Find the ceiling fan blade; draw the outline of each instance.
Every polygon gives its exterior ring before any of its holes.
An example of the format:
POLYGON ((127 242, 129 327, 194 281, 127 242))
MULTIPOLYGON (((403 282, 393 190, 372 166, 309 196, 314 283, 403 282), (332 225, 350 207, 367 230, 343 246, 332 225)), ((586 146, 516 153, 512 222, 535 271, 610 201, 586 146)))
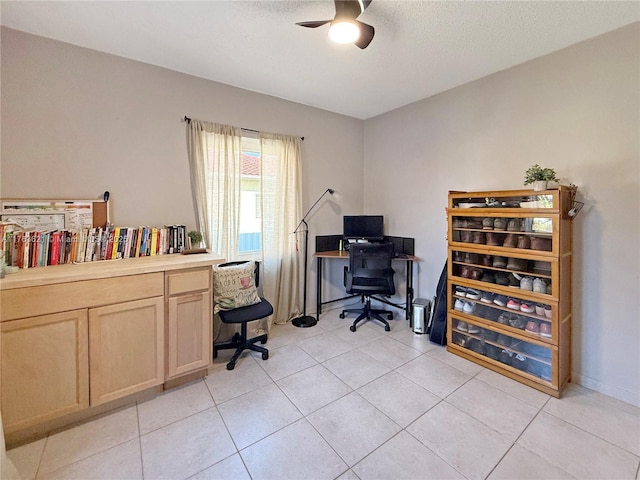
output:
POLYGON ((355 20, 364 10, 365 6, 358 0, 334 0, 336 14, 335 19, 348 19, 355 20))
POLYGON ((371 42, 374 36, 375 32, 374 27, 364 23, 356 20, 356 22, 359 26, 360 30, 360 37, 353 43, 361 49, 365 49, 371 42))
POLYGON ((299 22, 295 24, 297 25, 309 28, 316 28, 331 22, 333 20, 325 20, 323 21, 319 21, 299 22))

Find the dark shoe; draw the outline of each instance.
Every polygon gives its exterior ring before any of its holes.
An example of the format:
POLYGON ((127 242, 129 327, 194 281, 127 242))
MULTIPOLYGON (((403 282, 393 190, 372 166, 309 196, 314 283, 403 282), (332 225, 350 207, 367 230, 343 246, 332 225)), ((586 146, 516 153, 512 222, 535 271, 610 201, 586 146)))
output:
POLYGON ((475 253, 466 253, 464 257, 464 263, 473 264, 478 264, 479 262, 479 255, 475 253))
POLYGON ((474 229, 481 229, 483 228, 483 224, 482 220, 479 219, 474 217, 475 218, 469 218, 467 228, 474 229))
POLYGON ((493 267, 498 268, 505 268, 507 264, 507 259, 506 257, 498 256, 494 256, 493 259, 493 267))
POLYGON ((471 274, 470 278, 473 280, 480 280, 483 274, 483 270, 482 270, 478 268, 472 268, 471 270, 471 274))
POLYGON ((511 314, 509 318, 509 324, 514 328, 524 330, 526 326, 526 321, 520 316, 515 314, 511 314))
POLYGON ((531 249, 545 251, 552 251, 552 238, 535 237, 531 237, 531 249))
POLYGON ((490 272, 485 272, 481 278, 482 283, 483 282, 492 283, 496 283, 496 280, 494 274, 490 272))
POLYGON ((512 270, 526 272, 527 270, 528 264, 528 260, 524 259, 516 258, 509 258, 506 268, 509 270, 512 270))
POLYGON ((487 232, 486 235, 487 245, 492 246, 502 246, 502 241, 501 236, 502 235, 491 232, 487 232))
POLYGON ((521 220, 517 218, 512 218, 514 219, 510 219, 507 225, 507 231, 516 232, 520 232, 521 228, 521 220))
POLYGON ((466 298, 469 298, 475 300, 479 300, 481 297, 481 292, 472 288, 467 288, 466 293, 466 298))
POLYGON ((456 262, 460 262, 464 261, 464 253, 459 251, 454 251, 453 254, 453 261, 456 262))
POLYGON ((493 230, 494 228, 494 218, 490 217, 487 217, 483 219, 483 230, 493 230))
POLYGON ((508 223, 508 219, 504 218, 496 218, 494 221, 494 230, 505 231, 508 223))
POLYGON ((494 276, 495 276, 495 283, 499 285, 506 286, 510 285, 509 284, 509 276, 504 272, 496 272, 494 276))
POLYGON ((495 299, 495 294, 491 292, 487 292, 483 291, 481 295, 481 302, 485 303, 492 304, 494 299, 495 299))
POLYGON ((524 235, 522 235, 518 237, 517 246, 517 248, 523 249, 527 249, 531 248, 531 241, 529 237, 524 235))
POLYGON ((507 234, 504 240, 503 245, 504 247, 511 248, 517 248, 517 236, 513 234, 507 234))
POLYGON ((504 325, 509 325, 509 313, 503 312, 505 313, 500 314, 500 315, 497 320, 498 323, 504 325))
POLYGON ((490 255, 481 255, 479 259, 479 264, 483 266, 490 267, 492 266, 492 259, 490 255))
POLYGON ((519 275, 511 273, 508 278, 509 280, 509 285, 507 286, 514 288, 520 288, 521 278, 519 275))
POLYGON ((477 244, 486 244, 486 236, 484 232, 473 232, 472 237, 472 243, 477 244))
POLYGON ((472 234, 473 232, 467 230, 463 230, 459 233, 461 233, 460 238, 461 236, 461 242, 467 243, 471 243, 472 241, 472 234))
POLYGON ((505 307, 508 301, 508 299, 506 296, 502 295, 498 295, 494 298, 493 303, 495 304, 502 307, 505 307))
POLYGON ((471 267, 465 265, 465 266, 462 267, 460 271, 459 276, 463 278, 471 278, 471 267))

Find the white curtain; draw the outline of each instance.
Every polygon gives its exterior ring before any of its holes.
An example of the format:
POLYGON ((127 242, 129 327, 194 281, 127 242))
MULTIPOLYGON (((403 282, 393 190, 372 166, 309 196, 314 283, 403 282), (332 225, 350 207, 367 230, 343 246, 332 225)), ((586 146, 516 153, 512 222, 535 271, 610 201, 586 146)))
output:
POLYGON ((188 125, 188 148, 191 176, 191 181, 195 204, 197 229, 202 232, 205 243, 211 250, 230 260, 234 260, 237 250, 240 201, 241 155, 241 128, 200 121, 192 119, 188 125))
MULTIPOLYGON (((274 306, 274 315, 258 326, 258 332, 269 329, 272 322, 284 323, 301 314, 302 277, 301 264, 303 252, 299 251, 293 231, 301 217, 301 138, 274 134, 260 133, 260 206, 262 222, 262 269, 261 284, 264 295, 274 306)), ((188 150, 197 225, 207 246, 229 261, 237 259, 241 193, 241 148, 242 132, 240 128, 192 119, 188 126, 188 150)), ((228 327, 215 323, 216 340, 223 340, 233 334, 228 327)))
POLYGON ((265 280, 263 288, 267 299, 273 299, 274 311, 273 320, 280 325, 301 314, 301 288, 302 283, 301 264, 302 253, 297 247, 297 235, 292 233, 301 217, 301 138, 289 136, 261 133, 260 138, 261 150, 262 182, 261 186, 262 210, 262 240, 265 280))

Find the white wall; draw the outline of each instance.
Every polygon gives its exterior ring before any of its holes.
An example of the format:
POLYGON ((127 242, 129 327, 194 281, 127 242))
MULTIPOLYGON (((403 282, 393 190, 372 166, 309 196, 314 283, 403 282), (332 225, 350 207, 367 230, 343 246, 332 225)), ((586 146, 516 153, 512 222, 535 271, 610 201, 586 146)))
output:
POLYGON ((365 212, 384 214, 391 233, 416 237, 416 254, 421 257, 418 295, 431 298, 446 257, 446 207, 448 190, 520 189, 526 168, 535 163, 555 168, 559 175, 576 184, 587 205, 574 222, 573 381, 640 406, 640 314, 638 296, 640 289, 639 225, 640 199, 640 64, 640 24, 635 24, 366 121, 365 126, 365 212))
MULTIPOLYGON (((342 194, 341 206, 325 200, 310 218, 312 252, 314 235, 341 233, 342 213, 384 213, 387 234, 416 237, 417 254, 422 258, 416 284, 418 296, 431 297, 446 255, 446 191, 520 188, 525 168, 534 163, 555 167, 559 174, 577 184, 589 203, 574 223, 574 381, 632 403, 640 405, 639 252, 640 169, 639 109, 639 25, 635 24, 364 122, 347 117, 125 59, 2 28, 1 131, 0 195, 4 197, 97 197, 109 189, 113 199, 113 221, 121 225, 181 223, 194 226, 183 115, 260 130, 304 136, 304 209, 330 186, 342 194)), ((315 311, 315 263, 310 262, 308 310, 315 311)), ((332 293, 341 293, 341 265, 332 272, 332 293)))
MULTIPOLYGON (((187 156, 184 116, 269 132, 303 136, 303 208, 308 208, 322 192, 331 187, 343 193, 342 206, 320 204, 310 220, 310 253, 314 250, 314 235, 340 233, 342 226, 341 208, 361 213, 363 202, 363 124, 360 120, 149 65, 8 29, 2 27, 1 48, 2 86, 0 192, 1 197, 100 198, 105 190, 110 190, 112 202, 112 222, 121 226, 186 224, 188 229, 195 226, 187 156)), ((315 305, 315 264, 310 261, 308 306, 315 305)))

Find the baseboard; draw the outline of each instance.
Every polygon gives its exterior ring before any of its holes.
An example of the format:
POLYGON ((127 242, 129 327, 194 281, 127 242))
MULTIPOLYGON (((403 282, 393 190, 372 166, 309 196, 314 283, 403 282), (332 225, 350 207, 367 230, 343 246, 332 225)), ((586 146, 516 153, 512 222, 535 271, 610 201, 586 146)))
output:
POLYGON ((572 382, 605 395, 606 395, 636 407, 640 407, 640 396, 626 390, 609 385, 578 373, 574 371, 572 374, 572 382))

